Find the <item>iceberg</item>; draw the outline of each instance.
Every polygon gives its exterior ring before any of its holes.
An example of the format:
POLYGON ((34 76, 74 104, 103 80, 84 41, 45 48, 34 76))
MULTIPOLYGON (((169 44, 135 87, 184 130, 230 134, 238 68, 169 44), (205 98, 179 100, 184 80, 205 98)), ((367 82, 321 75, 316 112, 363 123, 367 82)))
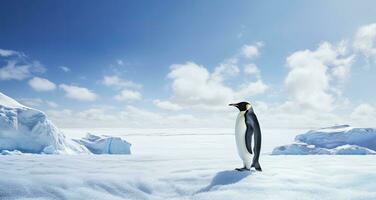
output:
POLYGON ((0 155, 20 155, 25 153, 36 154, 131 154, 130 150, 131 144, 119 137, 103 136, 97 136, 89 133, 86 137, 79 139, 68 139, 47 117, 42 111, 24 106, 13 99, 0 92, 0 155))
POLYGON ((305 155, 316 154, 339 155, 371 155, 376 154, 376 129, 372 128, 355 128, 348 125, 341 125, 337 126, 329 127, 309 131, 306 133, 295 136, 295 143, 289 145, 285 145, 274 148, 271 155, 305 155))
POLYGON ((74 141, 84 146, 88 149, 93 153, 96 154, 131 154, 130 148, 131 146, 132 145, 125 140, 119 137, 103 136, 99 136, 88 133, 85 138, 78 139, 74 139, 74 141))
POLYGON ((318 147, 327 148, 334 148, 339 146, 348 144, 352 145, 356 145, 364 147, 371 149, 376 150, 376 129, 370 128, 354 128, 348 125, 342 125, 338 126, 309 131, 307 133, 296 136, 295 140, 314 145, 318 147))
POLYGON ((23 153, 17 150, 10 151, 8 150, 2 150, 0 153, 0 155, 22 155, 23 153))
POLYGON ((34 153, 39 154, 67 154, 86 153, 90 153, 87 148, 72 141, 66 138, 64 134, 48 119, 44 113, 38 110, 24 106, 13 99, 0 92, 0 149, 3 153, 1 154, 7 154, 11 152, 34 153))
POLYGON ((296 143, 298 144, 294 144, 281 146, 274 148, 272 154, 275 155, 301 155, 320 154, 330 154, 330 151, 326 149, 321 148, 317 148, 313 145, 304 144, 303 142, 302 144, 296 143))

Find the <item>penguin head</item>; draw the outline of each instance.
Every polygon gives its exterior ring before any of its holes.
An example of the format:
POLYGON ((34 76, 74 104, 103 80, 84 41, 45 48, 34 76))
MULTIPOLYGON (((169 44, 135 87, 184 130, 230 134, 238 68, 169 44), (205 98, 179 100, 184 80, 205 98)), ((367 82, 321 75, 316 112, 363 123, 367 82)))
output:
POLYGON ((251 104, 247 102, 238 102, 240 103, 235 103, 229 104, 229 106, 233 106, 238 108, 240 112, 241 111, 245 111, 251 108, 251 104))

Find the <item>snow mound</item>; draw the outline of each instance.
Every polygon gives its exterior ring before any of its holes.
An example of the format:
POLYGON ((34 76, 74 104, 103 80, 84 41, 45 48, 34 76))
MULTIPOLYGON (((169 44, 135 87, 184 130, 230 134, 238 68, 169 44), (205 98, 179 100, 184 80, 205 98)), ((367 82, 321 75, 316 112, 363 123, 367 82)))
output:
POLYGON ((5 107, 12 108, 19 108, 26 107, 22 105, 15 100, 7 96, 0 92, 0 105, 5 107))
POLYGON ((65 138, 65 136, 51 121, 47 119, 46 115, 41 111, 24 106, 13 99, 5 95, 0 92, 0 148, 1 154, 14 154, 14 152, 46 154, 65 154, 90 153, 85 147, 65 138))
POLYGON ((320 154, 330 154, 330 151, 327 149, 320 148, 316 148, 314 145, 310 145, 306 144, 302 143, 304 144, 295 144, 280 146, 275 148, 272 153, 274 155, 301 155, 320 154))
POLYGON ((0 155, 22 155, 23 153, 17 150, 12 151, 6 150, 2 150, 0 153, 0 155))
POLYGON ((363 147, 355 145, 342 145, 337 147, 332 150, 334 153, 331 154, 344 155, 363 155, 376 154, 376 151, 363 147))
POLYGON ((82 145, 83 145, 93 153, 96 154, 131 154, 130 148, 131 146, 132 145, 125 140, 119 137, 101 136, 97 136, 89 133, 83 138, 79 139, 75 139, 74 141, 82 145))
POLYGON ((340 155, 359 155, 376 154, 376 129, 370 128, 355 128, 348 125, 341 125, 309 131, 303 134, 295 136, 295 143, 293 144, 281 146, 274 148, 272 155, 302 155, 317 154, 340 155))

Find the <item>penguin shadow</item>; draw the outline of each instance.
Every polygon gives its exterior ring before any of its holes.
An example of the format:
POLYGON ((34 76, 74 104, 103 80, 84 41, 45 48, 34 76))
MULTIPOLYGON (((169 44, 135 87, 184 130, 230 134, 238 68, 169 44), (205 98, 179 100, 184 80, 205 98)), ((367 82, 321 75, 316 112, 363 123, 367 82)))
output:
POLYGON ((216 174, 209 185, 197 191, 196 194, 199 193, 211 191, 212 189, 213 188, 217 186, 222 186, 227 185, 234 184, 240 181, 248 176, 252 174, 252 171, 244 171, 228 170, 224 170, 226 171, 221 171, 216 174))

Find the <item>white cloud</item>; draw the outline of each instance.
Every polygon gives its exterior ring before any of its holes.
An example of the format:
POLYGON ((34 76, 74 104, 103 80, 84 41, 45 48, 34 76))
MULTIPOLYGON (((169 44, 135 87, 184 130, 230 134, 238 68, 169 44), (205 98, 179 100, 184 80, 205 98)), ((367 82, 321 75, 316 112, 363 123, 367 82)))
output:
POLYGON ((351 122, 345 116, 341 116, 330 112, 325 112, 315 111, 308 109, 303 109, 293 101, 287 101, 283 103, 273 102, 275 103, 268 103, 260 101, 251 102, 257 116, 262 127, 273 128, 305 129, 303 131, 304 131, 308 128, 316 128, 349 123, 351 122))
POLYGON ((54 90, 56 89, 56 85, 52 82, 47 79, 42 78, 38 77, 34 77, 28 81, 28 83, 34 90, 39 91, 49 91, 54 90))
POLYGON ((114 98, 119 101, 129 101, 138 100, 142 98, 142 97, 141 93, 136 89, 140 89, 142 86, 131 81, 125 80, 116 75, 111 75, 113 76, 104 76, 104 77, 101 81, 102 84, 109 87, 113 87, 116 89, 121 89, 121 91, 114 98), (134 88, 132 89, 127 89, 129 88, 134 88))
POLYGON ((42 99, 38 98, 19 98, 21 99, 17 99, 21 104, 32 107, 36 107, 40 106, 45 102, 42 99))
POLYGON ((116 116, 107 114, 105 109, 101 108, 91 108, 77 113, 77 116, 84 119, 97 121, 97 120, 101 121, 116 120, 116 116))
POLYGON ((158 107, 165 110, 176 111, 181 110, 182 108, 182 107, 169 101, 162 101, 157 99, 152 102, 158 107))
POLYGON ((132 106, 127 106, 125 110, 120 113, 120 118, 127 123, 128 126, 145 127, 145 121, 147 121, 149 126, 156 127, 164 127, 162 128, 171 127, 191 127, 196 125, 201 122, 193 116, 188 114, 169 115, 165 115, 158 113, 149 111, 132 106))
POLYGON ((173 100, 179 104, 186 105, 198 105, 202 104, 210 106, 225 105, 231 101, 233 93, 232 89, 222 84, 222 82, 212 78, 211 75, 207 69, 192 62, 189 62, 185 64, 176 64, 171 66, 171 70, 168 76, 172 81, 171 87, 173 94, 173 100))
POLYGON ((67 72, 71 71, 71 69, 65 66, 60 66, 60 69, 65 72, 67 72))
POLYGON ((268 87, 261 79, 258 80, 254 82, 250 82, 241 86, 240 90, 236 92, 236 94, 238 97, 239 101, 241 101, 241 99, 245 99, 250 96, 254 96, 255 95, 264 93, 268 88, 268 87))
POLYGON ((242 55, 246 57, 247 58, 252 59, 258 57, 260 53, 259 50, 263 45, 263 43, 261 42, 257 42, 256 44, 250 45, 244 45, 242 49, 242 55))
POLYGON ((264 93, 268 87, 261 79, 254 82, 249 82, 236 89, 234 89, 226 85, 223 81, 226 76, 238 73, 238 68, 232 64, 223 64, 214 69, 214 73, 211 73, 204 67, 191 62, 184 64, 176 64, 171 66, 171 70, 167 77, 172 80, 171 87, 173 93, 172 98, 173 103, 177 104, 180 106, 189 106, 203 108, 213 110, 217 110, 217 108, 222 108, 230 102, 238 101, 242 101, 252 96, 264 93))
POLYGON ((308 50, 299 51, 295 52, 288 57, 286 62, 289 69, 290 70, 285 80, 285 84, 290 99, 296 103, 305 107, 319 110, 329 111, 333 110, 336 97, 333 91, 337 87, 332 84, 336 79, 347 77, 354 57, 352 56, 345 56, 341 50, 341 49, 334 46, 327 42, 325 42, 319 45, 318 49, 314 51, 308 50))
POLYGON ((351 116, 355 118, 362 117, 374 117, 376 113, 376 109, 372 106, 369 104, 361 104, 356 107, 355 107, 353 112, 352 112, 351 116))
POLYGON ((41 98, 20 98, 22 99, 17 99, 21 104, 32 107, 39 107, 46 104, 50 107, 53 108, 59 107, 58 106, 55 102, 39 99, 41 98))
POLYGON ((140 94, 138 91, 129 90, 127 89, 123 89, 119 94, 115 96, 115 99, 119 101, 127 101, 138 100, 142 98, 141 92, 140 94))
POLYGON ((224 79, 232 77, 238 75, 240 70, 239 69, 237 65, 238 59, 232 58, 233 59, 229 59, 222 63, 214 69, 214 71, 211 76, 213 80, 219 81, 223 81, 224 79))
MULTIPOLYGON (((147 127, 159 128, 182 127, 200 127, 207 122, 205 118, 200 120, 189 114, 184 114, 162 113, 154 112, 133 106, 126 106, 124 109, 120 108, 98 107, 94 107, 79 111, 75 111, 67 109, 54 109, 46 111, 48 117, 60 127, 64 128, 71 127, 80 127, 84 128, 93 127, 123 127, 121 128, 140 127, 144 128, 147 127)), ((218 126, 217 121, 214 123, 218 126)))
POLYGON ((260 76, 260 72, 258 68, 255 64, 251 63, 252 64, 248 64, 244 66, 244 73, 250 75, 256 75, 258 77, 260 76))
POLYGON ((13 79, 18 80, 22 80, 30 76, 31 75, 30 70, 30 65, 17 65, 17 62, 15 61, 8 61, 6 66, 0 68, 0 80, 11 80, 13 79))
POLYGON ((64 90, 65 92, 66 97, 77 100, 82 101, 93 101, 97 99, 98 98, 97 94, 96 94, 88 89, 83 87, 74 86, 72 85, 60 84, 59 87, 60 88, 64 90))
POLYGON ((140 109, 136 107, 132 106, 127 106, 125 110, 121 114, 121 118, 128 119, 128 121, 136 124, 139 125, 145 124, 145 120, 146 121, 153 123, 162 123, 163 121, 163 117, 157 113, 151 112, 146 110, 140 109))
POLYGON ((108 110, 107 108, 95 107, 94 107, 80 111, 76 111, 68 109, 58 109, 60 110, 54 109, 46 110, 48 117, 61 128, 80 128, 97 127, 101 128, 106 127, 119 127, 124 126, 124 121, 120 117, 118 112, 114 112, 114 110, 108 110))
POLYGON ((0 49, 0 56, 5 57, 7 57, 15 55, 20 55, 20 53, 16 51, 12 50, 0 49))
POLYGON ((34 73, 42 73, 46 71, 46 69, 37 61, 30 61, 30 59, 22 53, 11 50, 6 50, 0 49, 0 56, 7 57, 3 59, 6 63, 6 65, 1 67, 0 68, 0 80, 23 80, 29 77, 34 73))
POLYGON ((101 82, 104 85, 109 86, 113 86, 119 88, 131 87, 132 88, 141 88, 141 85, 135 83, 131 81, 121 79, 119 76, 113 75, 111 76, 104 76, 101 82))
POLYGON ((376 23, 372 23, 374 24, 370 24, 360 27, 356 32, 353 45, 355 50, 361 53, 368 58, 373 59, 376 63, 376 23))
POLYGON ((361 104, 354 108, 353 112, 351 113, 350 117, 353 121, 353 123, 354 123, 361 126, 372 127, 376 126, 376 110, 372 105, 365 103, 363 104, 361 104))
POLYGON ((52 101, 45 101, 48 106, 54 108, 58 107, 58 104, 52 101))
POLYGON ((353 64, 354 60, 354 56, 351 56, 347 58, 341 60, 341 63, 337 63, 339 64, 332 68, 332 75, 338 78, 342 81, 342 80, 346 80, 349 77, 351 69, 351 65, 353 64))

